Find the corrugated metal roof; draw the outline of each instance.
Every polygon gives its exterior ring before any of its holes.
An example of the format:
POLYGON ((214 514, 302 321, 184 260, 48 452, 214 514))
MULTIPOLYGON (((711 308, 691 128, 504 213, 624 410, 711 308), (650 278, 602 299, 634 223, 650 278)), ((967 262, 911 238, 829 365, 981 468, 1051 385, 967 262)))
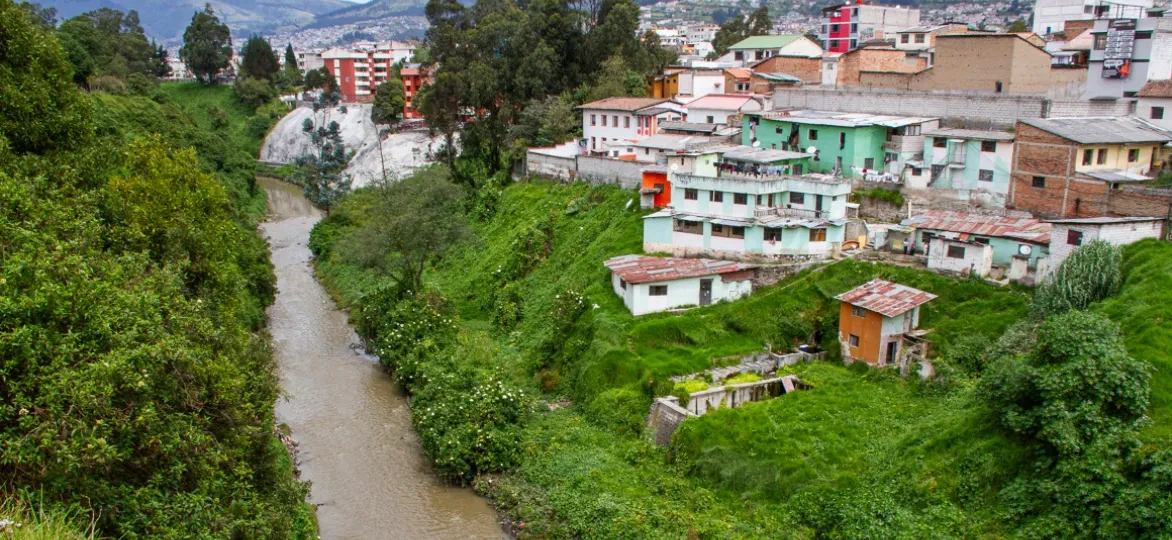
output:
POLYGON ((1153 178, 1140 174, 1115 169, 1113 170, 1104 170, 1080 172, 1078 174, 1099 180, 1116 183, 1137 182, 1149 181, 1153 178))
POLYGON ((707 142, 712 139, 708 137, 695 135, 681 135, 659 134, 647 138, 630 145, 635 147, 646 148, 670 150, 677 151, 686 149, 689 144, 695 144, 707 142))
POLYGON ((761 49, 782 48, 799 39, 805 36, 794 34, 789 35, 775 35, 751 36, 729 47, 729 50, 744 50, 761 49))
POLYGON ((709 94, 687 103, 688 108, 737 111, 751 101, 755 101, 759 104, 761 103, 760 99, 752 96, 746 95, 709 94))
POLYGON ((1051 226, 1033 217, 1024 218, 1016 217, 994 216, 962 212, 932 209, 922 214, 902 221, 900 225, 911 226, 920 229, 947 231, 985 236, 1013 238, 1048 245, 1051 226))
POLYGON ((658 123, 658 131, 681 131, 703 133, 713 133, 719 126, 716 124, 667 121, 658 123))
POLYGON ((977 130, 953 128, 942 128, 922 131, 924 136, 947 137, 966 139, 982 140, 1005 141, 1013 141, 1015 136, 1011 133, 1000 131, 977 130))
POLYGON ((1162 221, 1166 218, 1154 217, 1097 217, 1093 218, 1079 218, 1065 219, 1047 220, 1047 223, 1058 224, 1068 224, 1072 225, 1083 224, 1096 225, 1156 221, 1162 221))
POLYGON ((859 113, 849 113, 826 111, 802 110, 786 110, 760 113, 763 117, 771 120, 795 123, 847 127, 852 127, 874 125, 889 127, 899 127, 931 121, 938 118, 926 117, 912 117, 859 113))
POLYGON ((666 257, 655 257, 640 255, 626 255, 609 259, 603 264, 626 282, 634 284, 662 282, 692 277, 698 277, 731 273, 757 268, 757 265, 722 260, 666 257))
POLYGON ((673 101, 670 99, 660 98, 618 97, 612 97, 581 105, 576 109, 610 110, 631 112, 673 101))
POLYGON ((911 287, 882 280, 877 279, 834 297, 839 300, 880 314, 886 317, 895 317, 936 298, 937 296, 911 287))
POLYGON ((739 161, 764 164, 813 157, 813 154, 773 149, 759 148, 745 146, 741 146, 725 151, 723 155, 724 159, 729 159, 739 161))
POLYGON ((1109 117, 1049 118, 1045 119, 1021 118, 1020 122, 1081 144, 1117 144, 1151 142, 1168 142, 1172 140, 1168 132, 1133 117, 1109 117))

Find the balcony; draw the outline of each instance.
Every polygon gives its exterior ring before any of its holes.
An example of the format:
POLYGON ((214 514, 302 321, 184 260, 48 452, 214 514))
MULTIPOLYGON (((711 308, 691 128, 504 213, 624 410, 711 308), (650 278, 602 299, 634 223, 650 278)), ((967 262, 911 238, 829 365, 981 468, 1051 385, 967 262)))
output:
POLYGON ((831 219, 830 212, 824 210, 822 211, 807 209, 780 207, 768 207, 754 209, 754 216, 758 218, 775 216, 786 218, 809 219, 831 219))
POLYGON ((963 147, 955 149, 947 153, 948 159, 948 165, 951 167, 958 167, 962 168, 965 166, 966 158, 966 154, 965 150, 963 147))

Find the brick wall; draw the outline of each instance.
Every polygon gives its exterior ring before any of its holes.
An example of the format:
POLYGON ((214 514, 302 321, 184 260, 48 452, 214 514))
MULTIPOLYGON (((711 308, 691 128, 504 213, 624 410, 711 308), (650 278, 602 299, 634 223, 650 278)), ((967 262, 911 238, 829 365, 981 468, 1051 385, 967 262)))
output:
POLYGON ((858 49, 839 57, 838 66, 838 77, 837 86, 842 87, 861 87, 860 76, 863 71, 902 72, 914 72, 924 70, 927 66, 926 59, 917 57, 909 59, 904 51, 892 49, 858 49))
POLYGON ((753 66, 753 71, 765 73, 782 73, 800 78, 803 82, 816 84, 821 82, 821 58, 815 58, 782 56, 774 56, 758 63, 753 66))
POLYGON ((949 35, 939 37, 935 50, 936 58, 933 68, 916 71, 904 69, 889 69, 884 65, 860 68, 857 85, 868 88, 889 88, 921 91, 954 90, 995 93, 1000 82, 1001 92, 1009 94, 1046 94, 1050 88, 1050 55, 1021 38, 1004 35, 949 35))
POLYGON ((1063 32, 1067 41, 1072 40, 1086 30, 1094 28, 1094 19, 1088 19, 1086 20, 1069 20, 1064 22, 1063 32))

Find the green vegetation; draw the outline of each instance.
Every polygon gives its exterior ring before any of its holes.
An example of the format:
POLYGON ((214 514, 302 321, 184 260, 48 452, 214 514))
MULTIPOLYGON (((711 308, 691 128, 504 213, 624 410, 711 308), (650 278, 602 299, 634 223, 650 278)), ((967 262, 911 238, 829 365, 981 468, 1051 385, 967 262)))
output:
POLYGON ((52 530, 44 534, 69 538, 74 516, 85 516, 72 530, 84 530, 91 519, 97 535, 121 538, 185 538, 198 537, 313 538, 316 533, 304 502, 307 487, 293 478, 288 456, 274 438, 273 407, 278 391, 267 335, 263 330, 264 308, 273 300, 274 280, 266 244, 254 231, 264 197, 253 181, 253 151, 260 139, 246 137, 245 114, 230 116, 221 109, 185 110, 164 100, 77 91, 57 40, 25 18, 9 0, 0 0, 0 108, 0 238, 4 238, 0 272, 0 393, 0 491, 25 501, 52 530))
POLYGON ((12 497, 0 501, 0 536, 8 540, 91 540, 96 538, 87 519, 82 519, 81 512, 76 508, 55 510, 47 513, 44 509, 34 509, 18 498, 12 497))
POLYGON ((191 24, 186 28, 183 37, 184 45, 179 51, 179 56, 199 82, 206 84, 214 83, 221 71, 229 67, 233 52, 230 31, 226 24, 222 23, 209 3, 202 12, 198 12, 193 15, 191 24))
POLYGON ((1120 265, 1122 260, 1121 249, 1101 240, 1095 240, 1077 249, 1054 270, 1037 289, 1031 308, 1032 315, 1038 320, 1071 310, 1084 310, 1093 304, 1115 295, 1120 289, 1122 278, 1120 265))
POLYGON ((851 197, 855 202, 866 200, 881 201, 889 203, 901 209, 905 202, 903 195, 900 191, 878 188, 873 189, 857 189, 852 192, 851 197))

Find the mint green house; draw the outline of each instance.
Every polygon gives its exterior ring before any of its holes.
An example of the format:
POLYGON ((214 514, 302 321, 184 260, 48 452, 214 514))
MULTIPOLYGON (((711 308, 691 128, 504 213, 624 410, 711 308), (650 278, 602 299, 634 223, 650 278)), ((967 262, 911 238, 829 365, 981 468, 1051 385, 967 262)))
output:
POLYGON ((847 200, 852 188, 849 180, 816 174, 792 175, 795 167, 808 165, 812 157, 801 153, 757 148, 727 147, 693 153, 699 156, 674 156, 668 160, 670 201, 665 208, 644 218, 644 251, 651 253, 669 253, 680 256, 734 257, 748 255, 775 256, 827 256, 840 249, 843 240, 847 200), (745 170, 743 164, 754 160, 769 163, 768 167, 789 167, 791 174, 745 170), (712 155, 720 156, 715 162, 709 160, 712 155))
POLYGON ((1009 267, 1014 258, 1024 258, 1029 268, 1037 268, 1038 259, 1048 257, 1052 225, 1032 217, 994 216, 938 209, 930 209, 902 221, 901 225, 914 227, 915 231, 910 239, 912 251, 918 253, 927 253, 932 238, 954 239, 991 246, 992 266, 1009 267))
POLYGON ((820 173, 837 174, 847 178, 865 178, 869 180, 899 182, 907 162, 921 158, 924 130, 938 127, 938 119, 850 113, 794 110, 747 114, 742 118, 742 141, 743 145, 812 153, 811 171, 820 173))
POLYGON ((910 162, 905 184, 908 188, 933 190, 955 200, 974 202, 987 206, 1004 207, 1009 190, 1014 141, 1014 135, 1009 132, 943 128, 924 131, 923 158, 920 163, 910 162))

